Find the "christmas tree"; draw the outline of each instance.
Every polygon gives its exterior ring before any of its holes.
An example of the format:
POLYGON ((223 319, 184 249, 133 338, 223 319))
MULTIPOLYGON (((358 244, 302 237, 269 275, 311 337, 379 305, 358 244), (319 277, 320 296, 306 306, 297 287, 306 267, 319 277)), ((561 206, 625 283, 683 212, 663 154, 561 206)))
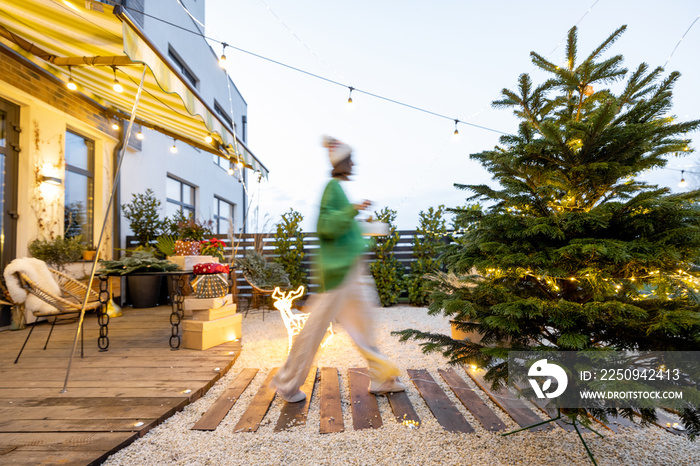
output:
MULTIPOLYGON (((424 351, 442 351, 452 363, 474 364, 487 370, 485 377, 495 385, 503 385, 508 376, 507 357, 509 351, 570 351, 593 350, 645 351, 700 351, 700 301, 697 262, 700 245, 700 190, 677 194, 639 180, 645 171, 664 167, 670 156, 686 156, 692 152, 686 133, 697 129, 700 121, 677 122, 669 113, 672 107, 672 87, 681 75, 641 64, 632 73, 623 67, 623 56, 602 56, 626 29, 623 25, 581 61, 578 56, 576 27, 569 30, 565 66, 558 66, 532 51, 532 63, 549 77, 537 86, 528 74, 521 74, 516 91, 503 89, 501 98, 492 104, 497 108, 512 109, 519 120, 518 134, 502 136, 496 148, 470 155, 482 163, 498 183, 498 189, 483 185, 456 185, 473 193, 466 207, 452 209, 465 232, 443 251, 442 258, 446 272, 435 274, 429 313, 441 313, 461 322, 462 330, 477 331, 484 337, 479 344, 412 329, 400 331, 402 341, 420 340, 424 351)), ((700 433, 700 413, 697 404, 685 403, 681 415, 691 436, 700 433)), ((621 415, 632 418, 632 409, 608 409, 593 413, 598 418, 621 415)), ((591 412, 581 409, 567 412, 568 416, 583 418, 591 412)), ((640 413, 647 422, 656 419, 653 408, 640 413)))

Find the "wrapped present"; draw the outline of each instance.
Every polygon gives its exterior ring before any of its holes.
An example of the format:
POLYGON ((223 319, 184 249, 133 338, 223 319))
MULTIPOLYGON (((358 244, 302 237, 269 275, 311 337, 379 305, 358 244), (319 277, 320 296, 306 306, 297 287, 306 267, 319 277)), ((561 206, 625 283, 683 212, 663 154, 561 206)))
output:
POLYGON ((212 274, 198 275, 192 280, 191 285, 197 297, 202 298, 216 298, 225 296, 228 292, 229 285, 227 275, 222 273, 218 273, 216 274, 212 274))
POLYGON ((201 251, 201 243, 198 241, 188 241, 177 240, 175 243, 175 256, 191 256, 200 255, 201 251))
POLYGON ((209 263, 200 263, 193 266, 193 275, 216 274, 221 273, 229 275, 229 266, 225 264, 221 264, 213 262, 209 263))

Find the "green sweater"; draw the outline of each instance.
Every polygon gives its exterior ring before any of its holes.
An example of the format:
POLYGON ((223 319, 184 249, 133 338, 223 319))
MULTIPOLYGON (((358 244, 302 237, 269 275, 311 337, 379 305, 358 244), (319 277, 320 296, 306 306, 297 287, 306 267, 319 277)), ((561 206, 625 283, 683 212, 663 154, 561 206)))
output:
POLYGON ((364 251, 366 244, 355 217, 359 213, 349 202, 338 180, 332 178, 326 187, 322 198, 317 227, 320 243, 320 261, 321 285, 324 290, 331 290, 341 284, 347 273, 358 257, 364 251))

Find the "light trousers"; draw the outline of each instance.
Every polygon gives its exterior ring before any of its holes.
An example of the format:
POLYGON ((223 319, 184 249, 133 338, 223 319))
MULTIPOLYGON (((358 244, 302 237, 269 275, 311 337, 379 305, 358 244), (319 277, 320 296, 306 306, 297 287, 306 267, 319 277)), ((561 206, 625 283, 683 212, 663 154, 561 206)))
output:
POLYGON ((376 289, 372 280, 364 274, 364 267, 358 262, 350 270, 341 285, 327 292, 309 298, 308 310, 310 314, 302 330, 297 336, 285 363, 273 378, 272 385, 282 392, 290 394, 296 392, 305 381, 319 347, 331 322, 335 320, 342 325, 368 363, 370 381, 381 383, 392 377, 400 375, 398 368, 374 346, 374 328, 370 312, 376 300, 376 289))

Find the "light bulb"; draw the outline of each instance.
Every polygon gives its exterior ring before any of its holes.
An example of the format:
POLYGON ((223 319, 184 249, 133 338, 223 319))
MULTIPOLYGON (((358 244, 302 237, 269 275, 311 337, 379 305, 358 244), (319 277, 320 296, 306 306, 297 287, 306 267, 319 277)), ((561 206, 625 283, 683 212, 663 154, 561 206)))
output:
POLYGON ((116 122, 112 124, 112 129, 115 130, 115 131, 120 129, 119 125, 116 122))
POLYGON ((119 82, 116 76, 116 67, 113 66, 114 79, 113 86, 113 90, 118 93, 120 93, 124 91, 123 87, 119 82))
POLYGON ((352 92, 354 89, 353 87, 349 87, 349 94, 348 101, 347 101, 349 105, 353 105, 352 92))
POLYGON ((73 91, 77 90, 77 86, 75 82, 73 81, 72 76, 72 69, 69 65, 69 77, 66 85, 69 90, 73 91))
POLYGON ((233 167, 231 165, 228 169, 228 174, 232 176, 233 174, 234 176, 235 171, 233 167))
POLYGON ((205 140, 207 143, 211 143, 213 140, 212 136, 210 135, 212 134, 207 134, 206 138, 205 136, 205 140))
POLYGON ((143 135, 142 131, 139 130, 136 135, 136 137, 138 140, 142 140, 144 139, 144 135, 143 135))
POLYGON ((687 187, 687 183, 684 178, 683 173, 684 175, 684 170, 682 170, 681 179, 679 183, 678 182, 678 187, 683 188, 687 187))
POLYGON ((228 44, 224 42, 222 44, 222 54, 220 57, 219 61, 219 65, 222 69, 226 69, 227 65, 227 61, 225 53, 225 48, 226 48, 228 44))
POLYGON ((173 144, 170 149, 170 152, 174 154, 178 152, 178 150, 176 145, 176 141, 177 140, 173 139, 173 144))
POLYGON ((453 136, 454 141, 459 139, 459 135, 458 126, 459 121, 460 120, 456 119, 454 120, 455 124, 453 136))

